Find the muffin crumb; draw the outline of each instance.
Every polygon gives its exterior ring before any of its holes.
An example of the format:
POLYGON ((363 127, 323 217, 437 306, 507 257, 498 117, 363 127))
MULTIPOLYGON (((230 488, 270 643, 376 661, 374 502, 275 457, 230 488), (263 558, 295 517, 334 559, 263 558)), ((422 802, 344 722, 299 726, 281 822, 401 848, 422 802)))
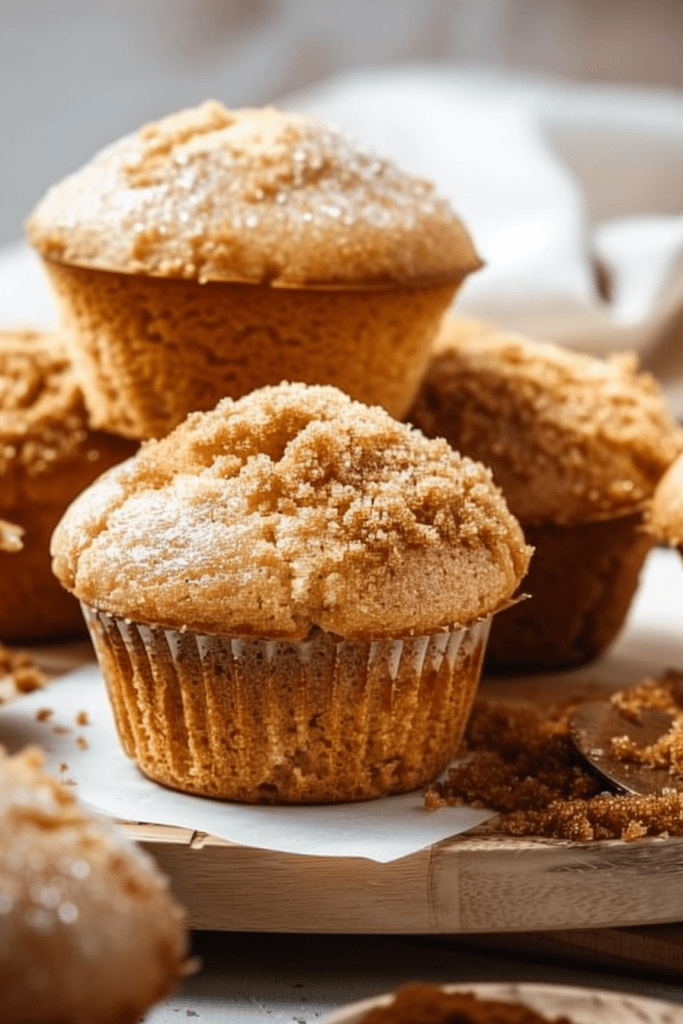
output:
POLYGON ((9 648, 0 643, 0 704, 22 693, 28 693, 41 689, 45 686, 47 678, 27 652, 9 648))

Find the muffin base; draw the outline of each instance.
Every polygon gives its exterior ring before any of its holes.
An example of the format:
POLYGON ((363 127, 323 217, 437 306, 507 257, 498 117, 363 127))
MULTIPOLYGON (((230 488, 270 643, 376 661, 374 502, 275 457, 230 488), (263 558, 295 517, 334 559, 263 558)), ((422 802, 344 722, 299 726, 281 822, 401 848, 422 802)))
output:
POLYGON ((363 800, 412 790, 436 778, 457 752, 477 688, 490 620, 481 621, 468 629, 403 640, 349 641, 318 629, 302 642, 218 637, 138 625, 83 606, 107 687, 122 747, 149 778, 181 791, 249 803, 331 803, 363 800))
POLYGON ((492 625, 484 672, 491 674, 516 671, 548 671, 585 664, 597 658, 615 638, 623 624, 636 588, 643 563, 654 542, 643 530, 641 513, 574 526, 547 524, 524 527, 526 541, 536 549, 519 592, 532 595, 497 615, 492 625))
POLYGON ((335 385, 359 401, 383 406, 398 419, 408 411, 426 368, 431 342, 462 278, 436 284, 380 288, 292 289, 231 282, 198 282, 87 269, 44 260, 59 303, 62 322, 74 348, 73 360, 94 426, 136 439, 164 436, 190 412, 212 408, 222 396, 238 397, 259 387, 283 381, 335 385))

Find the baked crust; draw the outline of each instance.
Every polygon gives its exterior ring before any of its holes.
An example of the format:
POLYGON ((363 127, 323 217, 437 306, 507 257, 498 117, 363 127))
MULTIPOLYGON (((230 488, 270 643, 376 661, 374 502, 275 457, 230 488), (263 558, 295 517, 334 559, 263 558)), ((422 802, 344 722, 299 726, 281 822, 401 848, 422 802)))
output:
POLYGON ((641 507, 683 445, 683 434, 670 415, 659 387, 651 375, 639 371, 633 354, 613 355, 604 360, 574 352, 551 343, 534 341, 481 324, 445 319, 419 396, 408 418, 429 436, 444 436, 454 447, 489 465, 512 510, 523 525, 546 522, 567 525, 627 514, 641 507))
POLYGON ((356 147, 343 136, 308 116, 284 112, 272 107, 230 111, 213 100, 154 122, 103 150, 90 163, 49 190, 26 223, 29 241, 49 260, 95 269, 206 281, 239 281, 287 287, 322 284, 379 286, 398 283, 435 283, 460 279, 481 265, 463 224, 429 184, 356 147))
POLYGON ((430 633, 448 626, 467 626, 504 606, 525 572, 530 554, 518 525, 484 467, 453 452, 444 440, 431 441, 378 408, 360 405, 333 387, 284 384, 261 389, 235 402, 227 398, 209 413, 192 414, 166 439, 145 443, 137 456, 103 476, 74 502, 54 533, 53 569, 64 585, 89 606, 142 623, 215 634, 301 639, 315 626, 348 638, 391 637, 430 633))

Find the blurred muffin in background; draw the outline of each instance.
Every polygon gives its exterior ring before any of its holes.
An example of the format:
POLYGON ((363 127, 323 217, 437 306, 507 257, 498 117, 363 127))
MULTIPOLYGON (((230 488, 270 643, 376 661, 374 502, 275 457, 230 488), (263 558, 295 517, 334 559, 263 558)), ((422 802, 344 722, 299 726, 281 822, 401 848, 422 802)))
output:
POLYGON ((360 401, 381 405, 398 418, 406 413, 415 396, 440 319, 466 275, 481 265, 464 226, 433 186, 366 152, 311 117, 268 108, 231 111, 214 101, 147 125, 99 153, 90 163, 52 188, 27 220, 27 237, 42 256, 75 350, 74 359, 94 425, 132 438, 162 437, 191 411, 212 408, 222 396, 237 397, 263 385, 287 380, 336 385, 360 401))
POLYGON ((131 843, 116 826, 82 809, 71 791, 42 770, 42 753, 34 747, 10 757, 0 748, 0 1011, 0 1024, 133 1024, 187 972, 187 935, 182 911, 169 894, 167 883, 149 857, 131 843))
POLYGON ((638 371, 635 356, 625 353, 602 360, 475 323, 446 319, 418 398, 408 418, 430 437, 444 436, 454 448, 488 465, 535 551, 522 591, 532 596, 500 614, 493 624, 488 651, 487 670, 546 670, 589 662, 605 649, 620 629, 636 588, 640 570, 654 539, 643 529, 643 513, 663 473, 683 447, 683 434, 671 417, 657 383, 650 375, 638 371))
POLYGON ((0 639, 10 642, 39 641, 86 632, 78 603, 65 592, 51 573, 49 547, 51 533, 69 502, 104 470, 133 453, 136 447, 131 441, 89 430, 82 395, 74 375, 63 338, 58 334, 29 331, 0 331, 0 518, 8 524, 2 531, 5 541, 0 547, 0 639))

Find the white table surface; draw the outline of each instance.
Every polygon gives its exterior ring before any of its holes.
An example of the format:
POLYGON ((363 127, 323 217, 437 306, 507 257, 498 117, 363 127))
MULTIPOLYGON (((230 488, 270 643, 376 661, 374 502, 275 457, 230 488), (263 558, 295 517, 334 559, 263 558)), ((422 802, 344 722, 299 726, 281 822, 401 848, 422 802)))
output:
POLYGON ((433 982, 528 981, 601 988, 683 1003, 683 982, 640 976, 633 972, 603 971, 538 960, 525 960, 478 950, 465 939, 456 945, 436 936, 433 940, 409 937, 272 935, 204 932, 194 934, 194 951, 203 958, 204 969, 143 1018, 149 1024, 175 1024, 187 1018, 230 1024, 257 1022, 311 1024, 341 1005, 387 991, 414 980, 433 982))

